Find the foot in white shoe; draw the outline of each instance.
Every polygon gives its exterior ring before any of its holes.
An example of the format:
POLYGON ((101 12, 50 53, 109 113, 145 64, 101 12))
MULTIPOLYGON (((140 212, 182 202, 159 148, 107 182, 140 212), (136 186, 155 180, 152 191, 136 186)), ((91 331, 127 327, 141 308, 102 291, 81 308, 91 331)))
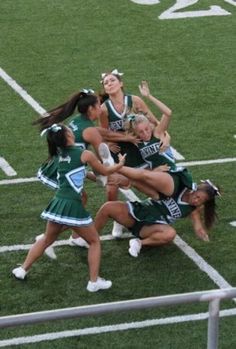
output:
POLYGON ((131 239, 129 242, 129 246, 130 246, 129 250, 128 250, 130 255, 133 257, 138 257, 139 254, 142 246, 140 239, 131 239))
POLYGON ((112 236, 115 238, 118 238, 122 236, 123 230, 123 226, 117 222, 115 221, 114 220, 112 232, 112 236))
POLYGON ((102 278, 98 277, 96 281, 95 282, 89 281, 87 285, 87 290, 90 292, 96 292, 100 290, 107 289, 108 289, 112 286, 112 282, 110 280, 106 280, 102 278))
MULTIPOLYGON (((51 244, 50 246, 46 248, 44 252, 49 258, 54 260, 57 259, 57 255, 55 253, 54 248, 51 244)), ((43 238, 44 236, 44 234, 39 234, 41 235, 36 236, 35 240, 37 241, 43 238)))
POLYGON ((20 266, 21 267, 14 268, 12 271, 12 273, 17 279, 24 280, 27 274, 27 272, 20 266))
POLYGON ((89 244, 82 238, 81 237, 75 238, 74 238, 71 236, 70 235, 69 241, 69 245, 72 246, 77 246, 82 247, 89 248, 89 244))
POLYGON ((104 165, 108 167, 114 165, 114 160, 111 155, 109 148, 106 143, 101 143, 98 148, 98 152, 100 157, 102 160, 104 165))

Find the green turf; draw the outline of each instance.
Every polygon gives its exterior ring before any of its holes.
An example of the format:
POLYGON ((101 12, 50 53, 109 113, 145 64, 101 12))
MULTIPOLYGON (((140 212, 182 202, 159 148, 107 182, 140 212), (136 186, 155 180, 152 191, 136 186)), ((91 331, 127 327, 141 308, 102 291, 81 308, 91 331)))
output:
MULTIPOLYGON (((59 1, 53 0, 5 0, 0 3, 1 41, 0 59, 2 68, 12 77, 45 109, 54 107, 83 86, 100 90, 100 73, 116 68, 124 73, 125 91, 138 94, 138 85, 143 78, 148 80, 153 94, 165 102, 174 111, 170 127, 171 143, 188 161, 236 157, 235 102, 236 78, 235 62, 236 42, 236 8, 223 0, 201 1, 184 10, 206 10, 213 5, 221 6, 232 15, 172 20, 161 20, 157 17, 175 3, 167 0, 151 6, 138 5, 128 0, 63 0, 59 1)), ((85 289, 88 276, 85 250, 67 247, 57 247, 58 261, 51 261, 44 257, 34 265, 25 282, 21 283, 11 277, 10 270, 24 259, 26 251, 0 253, 1 316, 26 312, 188 292, 218 288, 208 276, 202 272, 174 245, 144 250, 137 260, 130 257, 127 252, 128 240, 103 242, 102 275, 113 280, 112 290, 91 295, 85 289)), ((236 163, 195 166, 190 168, 196 181, 209 177, 223 188, 223 196, 218 202, 219 221, 210 234, 210 243, 204 243, 195 237, 190 223, 187 219, 176 224, 177 233, 232 285, 236 286, 235 256, 236 228, 229 225, 230 221, 236 221, 236 163)), ((1 103, 0 108, 1 133, 0 138, 0 156, 4 157, 17 172, 16 178, 34 177, 38 167, 47 157, 46 141, 38 136, 37 128, 32 126, 32 121, 37 118, 37 113, 10 88, 4 81, 0 80, 1 103)), ((134 348, 206 348, 207 322, 201 321, 104 334, 79 337, 18 346, 22 348, 134 348)), ((45 223, 38 217, 54 193, 39 183, 0 185, 0 226, 1 246, 33 243, 35 235, 44 231, 45 223)), ((0 339, 59 331, 203 312, 207 312, 207 304, 189 304, 176 307, 164 308, 49 323, 2 330, 0 339)), ((235 317, 221 319, 219 348, 223 349, 236 347, 234 332, 235 317)), ((104 190, 91 183, 87 183, 86 188, 89 195, 88 208, 93 216, 105 199, 104 190)), ((222 303, 222 308, 234 307, 235 303, 228 301, 222 303)), ((110 222, 102 233, 109 234, 112 226, 110 222)), ((0 180, 10 178, 0 169, 0 180)), ((66 238, 70 235, 66 231, 60 238, 66 238)))

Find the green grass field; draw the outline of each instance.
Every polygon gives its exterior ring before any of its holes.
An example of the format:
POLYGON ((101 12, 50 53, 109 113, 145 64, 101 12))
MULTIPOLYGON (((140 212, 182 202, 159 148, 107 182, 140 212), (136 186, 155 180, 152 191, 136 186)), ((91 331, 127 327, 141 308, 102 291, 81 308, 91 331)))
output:
MULTIPOLYGON (((194 236, 190 221, 186 220, 179 222, 175 226, 180 237, 189 245, 233 287, 236 285, 235 257, 236 229, 229 223, 236 220, 236 170, 235 157, 236 151, 235 102, 236 80, 235 58, 236 54, 236 14, 235 1, 211 0, 199 1, 178 11, 194 14, 201 10, 208 16, 160 20, 160 16, 176 3, 168 0, 152 5, 140 5, 129 0, 63 0, 59 1, 53 0, 5 0, 0 3, 1 40, 0 67, 21 86, 46 110, 53 107, 81 88, 90 87, 98 91, 101 87, 99 82, 101 73, 116 68, 124 73, 125 91, 138 95, 138 85, 142 79, 148 80, 153 94, 165 102, 174 111, 170 127, 171 143, 185 158, 186 162, 226 159, 233 159, 227 162, 193 165, 189 167, 195 180, 210 178, 222 188, 223 196, 218 202, 219 221, 210 234, 210 243, 204 243, 194 236), (210 6, 217 6, 229 14, 216 15, 214 8, 209 12, 210 6)), ((47 156, 45 140, 40 138, 37 130, 31 123, 38 117, 37 112, 0 78, 1 103, 0 108, 1 134, 0 139, 0 157, 4 158, 18 174, 10 178, 0 167, 0 219, 0 287, 1 291, 0 316, 109 302, 206 290, 219 289, 218 285, 174 244, 154 249, 145 249, 136 260, 128 255, 128 239, 103 241, 102 275, 114 281, 111 290, 90 295, 86 290, 87 278, 87 252, 83 249, 64 246, 55 248, 59 259, 52 261, 44 257, 34 265, 25 282, 19 282, 11 276, 11 269, 23 261, 27 251, 2 251, 4 246, 32 243, 36 235, 44 231, 45 222, 40 219, 40 214, 52 196, 53 192, 37 182, 13 184, 4 184, 4 180, 35 177, 37 169, 47 156)), ((103 333, 76 336, 50 340, 50 333, 99 327, 155 319, 163 319, 207 312, 209 305, 201 303, 75 319, 1 330, 0 347, 39 348, 153 348, 164 349, 207 348, 207 320, 202 321, 176 322, 171 324, 103 333), (28 345, 25 341, 8 344, 1 341, 19 337, 29 338, 28 345), (46 338, 34 342, 30 338, 39 334, 47 334, 46 338)), ((220 318, 219 349, 236 349, 235 327, 236 316, 220 318)), ((85 186, 89 195, 88 208, 93 216, 105 200, 104 190, 89 181, 85 186)), ((223 301, 220 309, 235 309, 235 301, 223 301)), ((103 230, 102 235, 110 234, 111 223, 103 230)), ((67 239, 70 232, 64 232, 61 238, 67 239)))

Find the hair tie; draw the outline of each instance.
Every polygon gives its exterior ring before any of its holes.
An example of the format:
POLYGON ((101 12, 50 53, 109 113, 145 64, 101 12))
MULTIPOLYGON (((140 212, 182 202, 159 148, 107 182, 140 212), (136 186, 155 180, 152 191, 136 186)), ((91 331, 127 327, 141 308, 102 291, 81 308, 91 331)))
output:
POLYGON ((59 131, 60 130, 62 130, 62 126, 57 124, 54 124, 49 127, 43 130, 40 134, 41 138, 42 137, 47 133, 50 131, 54 132, 55 133, 59 131))
POLYGON ((222 197, 221 196, 219 189, 220 188, 218 188, 208 179, 204 180, 201 180, 201 182, 209 185, 214 191, 216 196, 222 197))
POLYGON ((120 77, 124 75, 125 74, 120 72, 116 69, 114 69, 110 72, 102 73, 101 75, 102 81, 101 79, 100 83, 103 83, 104 78, 108 75, 110 74, 118 76, 120 76, 120 77))

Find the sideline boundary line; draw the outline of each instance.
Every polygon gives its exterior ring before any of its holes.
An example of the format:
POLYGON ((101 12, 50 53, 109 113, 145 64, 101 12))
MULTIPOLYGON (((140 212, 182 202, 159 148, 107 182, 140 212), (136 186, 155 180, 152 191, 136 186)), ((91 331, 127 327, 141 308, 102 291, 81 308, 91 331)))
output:
MULTIPOLYGON (((136 329, 151 327, 159 325, 166 325, 170 324, 181 323, 191 321, 197 321, 206 320, 210 317, 208 311, 207 313, 203 313, 184 315, 170 317, 157 319, 152 319, 127 323, 123 323, 112 325, 103 326, 97 327, 92 327, 81 329, 56 332, 46 333, 32 336, 28 336, 9 339, 0 341, 0 347, 15 346, 19 345, 24 344, 36 343, 44 341, 49 341, 66 338, 97 334, 136 329)), ((236 316, 236 308, 231 308, 219 312, 219 316, 221 317, 236 316)))
MULTIPOLYGON (((200 270, 207 274, 207 275, 220 289, 227 288, 232 288, 232 286, 219 274, 217 270, 210 265, 191 247, 183 240, 177 235, 174 240, 174 244, 188 257, 195 263, 200 270)), ((0 253, 19 251, 28 250, 33 244, 17 244, 19 245, 4 246, 0 246, 0 253)), ((65 246, 70 245, 68 240, 60 240, 54 242, 52 246, 54 247, 61 246, 65 246)), ((101 235, 100 238, 101 241, 110 241, 115 239, 110 233, 105 235, 101 235)), ((133 234, 129 233, 124 233, 121 238, 122 239, 131 238, 133 234)), ((236 299, 233 300, 236 302, 236 299)))

